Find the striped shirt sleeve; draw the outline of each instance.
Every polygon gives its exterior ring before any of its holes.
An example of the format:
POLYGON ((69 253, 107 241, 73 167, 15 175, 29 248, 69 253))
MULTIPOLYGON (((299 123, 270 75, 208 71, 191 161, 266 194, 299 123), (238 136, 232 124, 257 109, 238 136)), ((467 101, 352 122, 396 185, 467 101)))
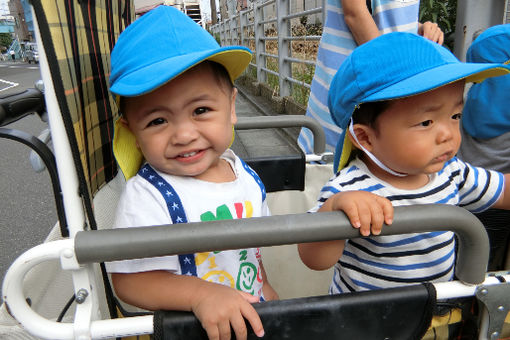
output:
POLYGON ((504 177, 502 173, 473 166, 458 159, 456 159, 457 166, 459 167, 460 172, 459 181, 457 184, 459 192, 459 206, 463 207, 472 212, 476 213, 481 212, 489 208, 498 200, 502 193, 504 188, 504 177))

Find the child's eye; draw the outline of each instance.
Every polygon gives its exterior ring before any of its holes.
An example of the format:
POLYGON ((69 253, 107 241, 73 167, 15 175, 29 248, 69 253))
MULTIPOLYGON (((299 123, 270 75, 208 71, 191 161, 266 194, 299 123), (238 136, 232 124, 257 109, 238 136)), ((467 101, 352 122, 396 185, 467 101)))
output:
POLYGON ((161 118, 157 118, 149 122, 148 127, 151 126, 155 126, 160 125, 165 123, 165 119, 161 118))
POLYGON ((453 115, 452 114, 452 119, 456 120, 460 120, 462 116, 462 115, 461 113, 457 113, 453 115))
POLYGON ((428 120, 424 121, 418 124, 419 125, 425 127, 429 126, 434 122, 431 120, 428 120))
POLYGON ((194 114, 199 115, 206 113, 209 111, 209 108, 204 107, 200 107, 200 108, 195 109, 194 114))

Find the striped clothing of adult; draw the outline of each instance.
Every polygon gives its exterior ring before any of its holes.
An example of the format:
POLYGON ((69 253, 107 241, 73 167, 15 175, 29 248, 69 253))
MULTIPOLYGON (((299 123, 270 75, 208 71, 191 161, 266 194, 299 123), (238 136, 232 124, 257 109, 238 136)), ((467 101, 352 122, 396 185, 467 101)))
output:
MULTIPOLYGON (((453 279, 455 263, 455 240, 453 232, 443 231, 384 236, 374 236, 347 240, 342 257, 335 265, 333 278, 330 288, 330 294, 395 287, 424 281, 439 282, 453 279)), ((410 190, 396 188, 374 176, 362 161, 357 158, 328 181, 320 192, 318 205, 310 211, 315 212, 333 194, 344 191, 363 190, 388 198, 394 206, 404 206, 416 204, 447 204, 461 206, 472 212, 481 212, 493 205, 501 195, 504 187, 504 178, 501 173, 472 166, 456 158, 447 162, 441 171, 429 176, 430 180, 426 185, 418 189, 410 190)))
MULTIPOLYGON (((320 123, 326 133, 326 150, 334 152, 337 141, 342 129, 335 125, 331 118, 327 102, 328 92, 332 78, 348 55, 352 52, 357 45, 344 19, 340 0, 327 0, 326 9, 326 21, 319 45, 314 77, 313 76, 306 115, 314 118, 320 123)), ((394 31, 401 31, 417 33, 418 23, 419 0, 372 0, 372 16, 381 33, 386 33, 394 31)), ((303 128, 298 139, 298 143, 305 153, 313 153, 313 136, 310 130, 303 128)))

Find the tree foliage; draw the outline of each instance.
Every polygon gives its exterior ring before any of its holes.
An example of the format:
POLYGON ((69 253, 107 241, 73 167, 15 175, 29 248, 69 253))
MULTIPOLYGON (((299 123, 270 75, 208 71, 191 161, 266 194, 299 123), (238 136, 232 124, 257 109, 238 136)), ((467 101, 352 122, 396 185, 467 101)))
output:
POLYGON ((453 45, 455 28, 457 5, 457 0, 420 0, 420 10, 419 21, 422 22, 429 21, 437 23, 444 33, 445 35, 445 44, 453 51, 453 45))
POLYGON ((12 37, 10 33, 0 33, 0 51, 6 50, 11 45, 12 41, 12 37))

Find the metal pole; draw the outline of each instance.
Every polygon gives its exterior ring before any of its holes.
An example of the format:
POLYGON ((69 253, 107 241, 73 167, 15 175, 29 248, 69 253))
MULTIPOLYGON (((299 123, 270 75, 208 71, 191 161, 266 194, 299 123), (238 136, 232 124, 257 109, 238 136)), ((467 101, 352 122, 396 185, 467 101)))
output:
POLYGON ((239 14, 239 25, 240 33, 239 31, 240 37, 240 44, 243 46, 247 46, 249 45, 245 44, 245 36, 244 27, 246 26, 247 22, 246 23, 247 17, 247 11, 240 11, 239 14))
MULTIPOLYGON (((309 214, 297 214, 206 222, 198 222, 148 228, 129 228, 78 232, 75 239, 75 251, 77 260, 81 264, 94 262, 109 261, 229 249, 239 249, 247 247, 259 247, 307 242, 313 242, 360 237, 359 231, 351 226, 345 214, 340 211, 309 214)), ((430 205, 395 207, 393 224, 382 229, 381 235, 392 235, 417 232, 450 230, 456 233, 458 241, 458 254, 456 266, 456 274, 459 280, 473 285, 484 281, 489 253, 489 240, 484 227, 476 217, 461 207, 442 204, 430 205)))
POLYGON ((506 0, 488 0, 484 1, 472 0, 465 0, 457 2, 457 15, 455 33, 454 37, 455 41, 454 48, 454 53, 461 61, 465 61, 466 52, 472 42, 473 34, 478 31, 487 29, 489 27, 503 23, 505 8, 505 4, 506 0))
POLYGON ((278 37, 278 54, 279 76, 279 96, 284 97, 291 95, 291 84, 286 80, 292 76, 291 63, 285 59, 290 56, 290 42, 287 38, 291 36, 290 24, 290 20, 286 19, 290 12, 290 0, 277 0, 276 3, 277 25, 278 37))
POLYGON ((264 55, 265 51, 265 41, 261 38, 264 38, 264 25, 259 22, 264 21, 262 2, 260 0, 256 0, 254 4, 254 23, 255 45, 256 60, 257 70, 257 81, 260 83, 264 83, 267 81, 266 74, 263 70, 266 65, 266 60, 264 55))
POLYGON ((326 23, 327 9, 327 0, 322 0, 322 27, 324 27, 326 23))

